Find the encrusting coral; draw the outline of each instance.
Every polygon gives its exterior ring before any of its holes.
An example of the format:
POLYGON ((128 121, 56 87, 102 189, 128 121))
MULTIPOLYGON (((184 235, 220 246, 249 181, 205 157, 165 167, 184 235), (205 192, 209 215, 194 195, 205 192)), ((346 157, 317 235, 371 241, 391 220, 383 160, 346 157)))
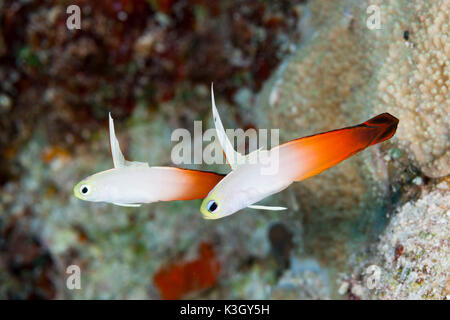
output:
POLYGON ((431 193, 426 192, 419 200, 407 203, 400 208, 383 235, 378 246, 378 258, 383 266, 381 276, 381 286, 376 296, 384 299, 443 299, 450 295, 449 283, 450 279, 449 273, 450 267, 450 242, 449 238, 450 230, 450 195, 444 190, 437 190, 431 193))
POLYGON ((420 198, 406 203, 396 211, 387 228, 380 237, 380 242, 376 244, 374 252, 361 259, 352 275, 341 282, 341 294, 366 299, 450 299, 450 254, 449 250, 450 246, 449 238, 450 230, 450 197, 448 193, 449 186, 444 180, 431 190, 424 188, 420 198), (379 271, 377 278, 374 278, 375 272, 368 272, 370 266, 376 266, 379 271), (374 280, 373 285, 367 285, 370 277, 374 280))

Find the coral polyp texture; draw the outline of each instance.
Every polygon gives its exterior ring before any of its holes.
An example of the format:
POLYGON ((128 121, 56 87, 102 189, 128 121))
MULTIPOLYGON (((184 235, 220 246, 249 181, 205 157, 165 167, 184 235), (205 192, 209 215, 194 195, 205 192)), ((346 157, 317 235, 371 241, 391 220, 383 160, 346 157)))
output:
POLYGON ((271 124, 283 126, 287 132, 310 132, 324 128, 332 128, 334 123, 356 119, 386 111, 396 115, 401 121, 395 139, 399 147, 408 151, 411 159, 430 177, 441 177, 449 174, 450 155, 449 151, 450 97, 449 63, 450 47, 449 34, 450 0, 428 2, 424 1, 364 1, 357 4, 347 1, 328 1, 313 3, 304 9, 303 14, 311 29, 311 38, 299 47, 297 53, 280 68, 277 75, 266 86, 261 102, 265 103, 271 116, 271 124), (380 13, 380 29, 369 29, 366 23, 370 15, 365 12, 369 5, 377 5, 380 13), (286 129, 284 119, 289 119, 286 129))
POLYGON ((431 177, 441 177, 449 174, 450 154, 449 136, 450 132, 450 35, 450 0, 441 1, 409 1, 402 6, 391 8, 381 4, 381 8, 386 10, 388 19, 392 26, 391 39, 385 39, 387 45, 382 48, 386 55, 383 60, 378 74, 377 95, 374 105, 376 110, 387 110, 395 113, 402 121, 397 136, 399 146, 409 151, 425 174, 431 177), (406 33, 405 37, 401 38, 398 36, 406 33), (404 17, 396 20, 395 16, 404 17), (405 15, 404 11, 411 12, 405 15), (394 35, 398 39, 392 39, 394 35))

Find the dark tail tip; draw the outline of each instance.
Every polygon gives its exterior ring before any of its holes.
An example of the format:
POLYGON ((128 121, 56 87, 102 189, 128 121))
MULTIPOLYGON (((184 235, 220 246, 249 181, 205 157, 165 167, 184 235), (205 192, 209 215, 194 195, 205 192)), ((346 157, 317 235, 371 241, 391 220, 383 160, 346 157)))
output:
POLYGON ((395 134, 399 121, 397 118, 388 113, 383 113, 363 123, 371 127, 376 127, 380 129, 380 132, 375 138, 370 145, 373 145, 382 142, 391 138, 395 134))

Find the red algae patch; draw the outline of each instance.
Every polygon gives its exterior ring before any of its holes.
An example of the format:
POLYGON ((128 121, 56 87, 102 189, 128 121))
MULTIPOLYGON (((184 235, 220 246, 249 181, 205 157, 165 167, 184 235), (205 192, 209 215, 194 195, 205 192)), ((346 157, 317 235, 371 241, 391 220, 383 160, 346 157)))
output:
POLYGON ((220 264, 211 245, 205 242, 200 244, 199 249, 199 257, 192 261, 175 263, 167 266, 163 266, 154 276, 153 280, 160 292, 162 299, 180 299, 186 294, 210 288, 215 286, 217 281, 217 277, 220 271, 220 264))

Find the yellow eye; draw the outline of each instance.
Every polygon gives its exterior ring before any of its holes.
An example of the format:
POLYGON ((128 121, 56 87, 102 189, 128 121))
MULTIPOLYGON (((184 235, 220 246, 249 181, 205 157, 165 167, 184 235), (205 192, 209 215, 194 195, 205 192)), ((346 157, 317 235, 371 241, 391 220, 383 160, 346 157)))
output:
POLYGON ((89 186, 85 185, 81 185, 79 189, 81 195, 87 195, 90 191, 90 190, 89 186))
POLYGON ((207 209, 210 213, 214 213, 217 209, 218 208, 218 204, 213 200, 210 200, 207 205, 206 207, 207 209))

